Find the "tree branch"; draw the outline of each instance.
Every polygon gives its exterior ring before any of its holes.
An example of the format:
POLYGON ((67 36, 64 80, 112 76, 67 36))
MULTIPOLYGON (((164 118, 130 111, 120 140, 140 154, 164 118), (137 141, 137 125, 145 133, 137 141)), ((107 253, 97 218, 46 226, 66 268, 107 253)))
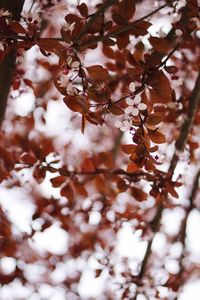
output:
MULTIPOLYGON (((184 147, 186 143, 189 132, 200 102, 200 69, 195 83, 195 84, 190 100, 187 113, 187 116, 184 123, 183 124, 180 131, 180 135, 176 142, 175 147, 175 152, 170 164, 168 172, 168 174, 172 176, 175 169, 177 165, 179 158, 177 154, 177 150, 179 152, 183 151, 184 147)), ((152 232, 153 230, 153 236, 148 242, 146 250, 145 255, 142 262, 140 271, 138 275, 138 276, 141 280, 145 274, 147 266, 148 261, 152 251, 151 247, 155 236, 159 229, 160 219, 161 221, 162 214, 164 207, 162 203, 160 203, 158 207, 157 211, 152 223, 153 225, 152 232)))
POLYGON ((89 41, 84 42, 81 44, 80 42, 79 48, 84 49, 85 47, 89 47, 101 41, 101 42, 109 38, 116 37, 119 35, 124 33, 134 28, 134 26, 138 24, 156 13, 162 9, 166 7, 171 3, 172 3, 177 0, 173 0, 159 7, 148 14, 132 22, 127 24, 128 25, 123 25, 123 26, 109 33, 104 36, 98 36, 93 39, 89 41))
POLYGON ((174 154, 170 165, 169 172, 169 173, 173 174, 173 173, 178 161, 178 154, 183 151, 188 135, 196 113, 200 103, 200 69, 199 71, 193 91, 191 96, 189 99, 188 111, 185 120, 182 125, 179 137, 176 142, 175 147, 176 150, 174 154))
MULTIPOLYGON (((4 58, 0 63, 0 127, 2 124, 7 104, 7 101, 10 89, 12 82, 13 73, 16 59, 16 50, 12 49, 9 53, 6 54, 4 58)), ((0 9, 9 10, 12 14, 12 19, 15 20, 19 20, 20 18, 20 14, 22 10, 24 2, 24 0, 12 1, 14 0, 0 0, 0 9)))
MULTIPOLYGON (((182 246, 182 251, 181 256, 179 261, 179 265, 180 269, 178 274, 177 274, 180 279, 182 274, 184 270, 183 262, 185 249, 186 247, 186 233, 188 218, 194 206, 194 202, 196 197, 199 186, 199 184, 200 170, 199 170, 196 175, 194 181, 192 190, 191 194, 189 198, 189 206, 186 208, 185 213, 185 217, 183 220, 180 231, 179 241, 181 242, 182 246)), ((178 295, 175 299, 176 300, 178 299, 178 295)), ((179 288, 180 290, 180 287, 179 288)))
POLYGON ((122 175, 126 176, 130 178, 137 178, 137 177, 141 178, 146 178, 150 181, 152 181, 154 177, 154 176, 146 172, 142 171, 128 173, 122 169, 96 169, 93 171, 70 171, 62 168, 58 170, 62 176, 68 176, 72 177, 76 175, 84 176, 92 176, 101 174, 110 175, 122 175))
POLYGON ((81 31, 78 33, 76 38, 74 42, 74 45, 77 45, 79 40, 80 40, 82 36, 86 33, 98 16, 101 14, 113 4, 118 0, 108 0, 103 3, 105 4, 102 4, 100 8, 96 11, 86 23, 83 27, 81 31))

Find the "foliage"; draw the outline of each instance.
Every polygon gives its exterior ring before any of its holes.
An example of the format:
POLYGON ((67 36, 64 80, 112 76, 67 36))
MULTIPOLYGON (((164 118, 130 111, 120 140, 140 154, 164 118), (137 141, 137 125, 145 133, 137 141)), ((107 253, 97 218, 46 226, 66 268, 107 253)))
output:
POLYGON ((0 278, 1 286, 11 286, 17 279, 40 297, 39 289, 45 283, 52 287, 59 286, 65 291, 66 299, 82 299, 78 288, 85 270, 91 259, 95 260, 94 277, 106 280, 105 289, 98 299, 138 299, 139 294, 149 299, 177 299, 185 283, 199 275, 197 264, 191 259, 187 249, 186 236, 187 221, 192 209, 199 209, 195 198, 198 188, 198 132, 200 120, 199 103, 200 99, 199 8, 196 0, 179 1, 173 0, 157 1, 107 0, 96 3, 79 1, 75 6, 68 1, 34 0, 28 12, 22 10, 24 0, 12 7, 12 1, 0 0, 0 120, 2 124, 0 139, 0 181, 4 190, 20 190, 34 207, 30 222, 30 230, 25 233, 17 229, 2 205, 0 212, 1 258, 7 257, 14 258, 16 266, 10 274, 1 269, 0 278), (43 253, 34 246, 34 236, 51 228, 53 223, 62 228, 70 241, 63 254, 55 254, 47 251, 43 253), (118 233, 128 224, 133 232, 140 234, 140 241, 147 241, 142 261, 122 257, 117 253, 118 233), (63 137, 48 132, 48 119, 49 105, 55 102, 68 113, 73 133, 68 139, 67 119, 63 137), (161 225, 165 211, 174 211, 178 206, 183 216, 175 234, 168 234, 161 225), (34 105, 28 113, 16 113, 14 102, 20 97, 31 93, 35 96, 34 105), (174 273, 166 268, 166 261, 172 259, 170 252, 173 246, 178 243, 183 246, 176 259, 177 269, 174 273), (152 245, 159 233, 166 240, 164 253, 153 252, 152 245), (34 265, 44 269, 34 282, 27 272, 27 268, 34 265), (53 275, 60 265, 66 266, 65 275, 57 284, 53 275), (194 174, 190 179, 177 171, 177 164, 183 170, 189 165, 194 174), (179 198, 179 189, 186 194, 191 190, 189 201, 179 198), (155 31, 156 25, 163 20, 166 24, 155 31), (45 194, 43 187, 49 185, 49 192, 45 194), (87 147, 80 146, 83 140, 87 140, 87 147), (96 212, 97 218, 95 222, 91 221, 96 212), (74 138, 77 133, 81 143, 74 138), (161 293, 165 287, 165 296, 161 293))

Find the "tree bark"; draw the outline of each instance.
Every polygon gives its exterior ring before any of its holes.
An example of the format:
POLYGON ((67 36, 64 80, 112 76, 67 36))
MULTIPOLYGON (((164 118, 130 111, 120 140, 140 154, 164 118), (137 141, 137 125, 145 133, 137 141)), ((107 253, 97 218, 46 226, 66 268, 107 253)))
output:
MULTIPOLYGON (((12 82, 14 67, 15 69, 16 53, 16 49, 12 49, 9 53, 6 54, 4 58, 0 63, 0 125, 1 127, 3 121, 6 109, 8 96, 12 82)), ((20 16, 24 3, 25 0, 0 0, 0 9, 2 9, 10 11, 12 15, 12 20, 16 20, 16 21, 20 20, 20 16)))

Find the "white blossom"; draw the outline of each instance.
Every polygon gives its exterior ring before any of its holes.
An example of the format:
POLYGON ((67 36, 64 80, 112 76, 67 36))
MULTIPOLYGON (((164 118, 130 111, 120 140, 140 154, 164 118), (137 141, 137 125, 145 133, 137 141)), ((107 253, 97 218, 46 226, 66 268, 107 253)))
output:
POLYGON ((4 46, 2 42, 0 42, 0 51, 4 52, 2 51, 4 51, 4 46))
POLYGON ((136 87, 134 82, 132 82, 129 84, 129 88, 130 92, 134 93, 133 92, 135 91, 136 87))
POLYGON ((141 103, 141 96, 138 94, 137 94, 134 99, 129 98, 129 96, 126 100, 126 103, 129 105, 124 111, 126 115, 138 116, 140 110, 142 111, 147 109, 147 105, 145 103, 141 103))
POLYGON ((64 26, 63 25, 62 30, 67 31, 72 31, 73 30, 75 26, 75 22, 74 22, 71 24, 70 25, 67 21, 64 26))
POLYGON ((61 74, 59 80, 57 80, 57 82, 62 88, 66 88, 65 89, 68 95, 69 94, 74 95, 75 91, 72 83, 67 76, 66 76, 62 74, 62 76, 61 74))
POLYGON ((129 131, 131 127, 131 122, 127 120, 125 120, 122 122, 122 126, 121 129, 120 127, 121 131, 126 132, 124 131, 129 131))
POLYGON ((118 128, 122 127, 123 125, 123 123, 121 121, 117 120, 115 122, 115 127, 118 128))
POLYGON ((179 86, 183 84, 183 80, 180 78, 175 81, 176 85, 177 85, 179 86))
POLYGON ((175 32, 176 36, 182 36, 182 31, 180 29, 176 29, 175 32))
POLYGON ((196 25, 198 29, 200 26, 200 22, 199 18, 195 17, 194 17, 191 19, 196 25))
POLYGON ((124 131, 129 131, 132 126, 131 120, 126 119, 122 121, 117 120, 116 122, 115 120, 115 127, 120 129, 121 131, 126 132, 124 131))
POLYGON ((11 15, 11 14, 8 10, 0 9, 0 17, 7 17, 11 15))
POLYGON ((179 21, 181 17, 181 15, 177 13, 174 13, 172 16, 172 23, 175 23, 179 21))
POLYGON ((166 35, 165 30, 164 32, 163 28, 160 28, 158 32, 157 33, 160 38, 164 38, 166 35))
POLYGON ((153 8, 157 9, 159 6, 159 2, 158 1, 154 1, 153 4, 153 8))
POLYGON ((73 61, 72 55, 71 57, 70 55, 67 59, 67 63, 70 68, 78 68, 80 64, 79 63, 78 61, 73 61))

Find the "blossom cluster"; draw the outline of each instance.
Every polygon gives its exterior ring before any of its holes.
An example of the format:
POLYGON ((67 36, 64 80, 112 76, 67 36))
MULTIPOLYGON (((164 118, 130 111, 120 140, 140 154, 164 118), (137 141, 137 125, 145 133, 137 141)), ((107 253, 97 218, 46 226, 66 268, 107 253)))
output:
POLYGON ((147 105, 146 104, 141 102, 141 95, 139 94, 134 95, 135 91, 135 85, 132 81, 129 86, 129 89, 130 93, 126 100, 127 107, 124 111, 124 118, 122 121, 118 120, 115 123, 115 127, 120 128, 121 131, 127 131, 131 130, 133 118, 139 116, 141 112, 146 110, 147 109, 147 105))

